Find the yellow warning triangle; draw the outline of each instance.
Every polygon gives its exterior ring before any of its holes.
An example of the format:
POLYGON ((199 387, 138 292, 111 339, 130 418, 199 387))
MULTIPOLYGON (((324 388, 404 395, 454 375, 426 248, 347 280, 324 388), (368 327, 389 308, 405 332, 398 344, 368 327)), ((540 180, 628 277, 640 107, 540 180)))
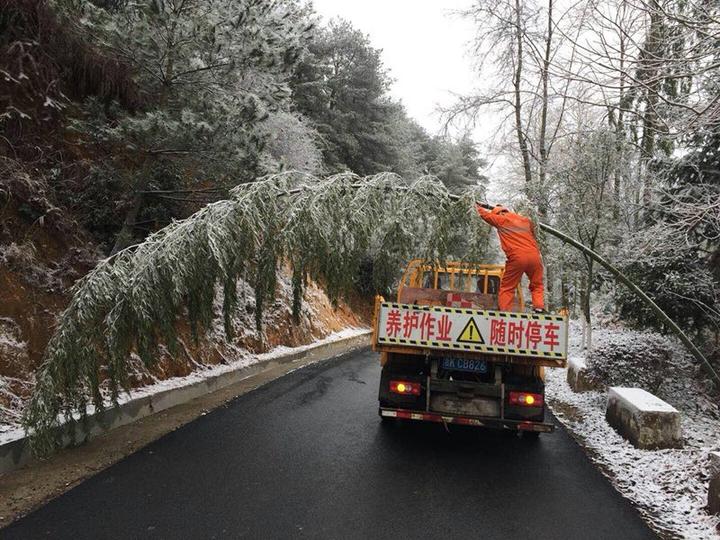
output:
POLYGON ((484 340, 476 323, 472 317, 468 321, 464 328, 461 332, 456 341, 459 342, 470 343, 474 343, 485 344, 484 340))

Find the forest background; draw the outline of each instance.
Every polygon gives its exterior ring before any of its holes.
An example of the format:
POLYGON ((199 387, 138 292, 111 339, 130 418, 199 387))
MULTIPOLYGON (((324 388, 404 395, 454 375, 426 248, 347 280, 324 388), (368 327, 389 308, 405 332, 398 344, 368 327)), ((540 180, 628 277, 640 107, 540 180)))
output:
MULTIPOLYGON (((463 13, 477 28, 477 40, 468 46, 476 65, 478 86, 441 111, 448 131, 428 134, 389 93, 392 77, 367 35, 343 19, 323 23, 310 5, 290 0, 156 0, 131 3, 120 0, 1 0, 0 5, 0 260, 2 272, 20 274, 28 285, 51 295, 86 273, 99 260, 127 248, 175 220, 185 218, 208 203, 226 198, 231 188, 290 169, 322 177, 347 170, 362 176, 388 171, 408 179, 434 174, 453 192, 487 186, 483 160, 471 131, 487 115, 503 118, 493 148, 503 155, 508 170, 498 191, 509 204, 572 235, 619 266, 695 338, 716 364, 720 356, 720 8, 714 2, 663 0, 591 0, 569 4, 555 0, 477 0, 463 13), (45 236, 64 240, 49 250, 45 236)), ((586 322, 586 342, 591 347, 591 301, 632 325, 663 327, 637 302, 583 255, 543 238, 549 297, 552 307, 568 306, 586 322)), ((363 294, 387 289, 393 280, 368 280, 368 267, 360 260, 354 280, 363 294)), ((54 314, 66 300, 48 307, 54 314)))

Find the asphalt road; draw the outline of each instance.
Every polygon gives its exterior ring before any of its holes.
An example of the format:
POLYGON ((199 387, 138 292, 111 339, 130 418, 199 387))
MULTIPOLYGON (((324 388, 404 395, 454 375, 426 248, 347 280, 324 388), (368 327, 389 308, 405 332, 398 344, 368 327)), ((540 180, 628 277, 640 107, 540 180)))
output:
POLYGON ((498 432, 451 426, 450 434, 439 425, 418 422, 380 425, 376 401, 379 367, 375 354, 362 352, 301 369, 249 393, 166 436, 87 481, 0 532, 0 538, 264 538, 361 538, 606 539, 655 538, 633 507, 612 488, 562 428, 533 442, 498 432))

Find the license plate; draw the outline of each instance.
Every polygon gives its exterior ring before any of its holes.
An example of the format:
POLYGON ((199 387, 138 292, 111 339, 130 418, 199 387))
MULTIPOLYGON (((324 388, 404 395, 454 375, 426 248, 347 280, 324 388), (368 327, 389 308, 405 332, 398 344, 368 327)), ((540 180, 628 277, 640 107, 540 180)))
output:
POLYGON ((441 358, 441 368, 447 370, 464 371, 480 373, 487 373, 488 369, 487 361, 482 360, 455 358, 441 358))

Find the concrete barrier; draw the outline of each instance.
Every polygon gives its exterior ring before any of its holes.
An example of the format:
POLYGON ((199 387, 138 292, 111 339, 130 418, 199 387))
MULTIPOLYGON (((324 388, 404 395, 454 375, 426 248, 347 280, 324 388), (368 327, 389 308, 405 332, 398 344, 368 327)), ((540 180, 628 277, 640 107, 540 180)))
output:
POLYGON ((583 358, 572 357, 568 359, 567 376, 567 380, 568 384, 574 392, 584 392, 595 389, 589 380, 587 374, 587 366, 583 358))
MULTIPOLYGON (((110 408, 100 413, 89 415, 86 421, 60 426, 58 437, 62 447, 75 446, 93 438, 99 434, 110 430, 227 387, 259 373, 282 364, 296 363, 304 365, 325 360, 355 350, 369 346, 371 331, 335 341, 323 343, 269 358, 246 367, 240 368, 152 394, 131 399, 116 407, 110 408)), ((32 456, 26 436, 0 444, 0 474, 18 469, 31 461, 32 456)))
POLYGON ((638 388, 611 387, 608 392, 606 418, 609 424, 632 443, 635 447, 643 449, 678 448, 682 447, 682 433, 680 419, 680 413, 672 406, 646 391, 638 388))
POLYGON ((712 514, 720 514, 720 452, 714 451, 709 454, 710 463, 709 466, 709 473, 710 477, 707 501, 708 499, 708 512, 712 514))

